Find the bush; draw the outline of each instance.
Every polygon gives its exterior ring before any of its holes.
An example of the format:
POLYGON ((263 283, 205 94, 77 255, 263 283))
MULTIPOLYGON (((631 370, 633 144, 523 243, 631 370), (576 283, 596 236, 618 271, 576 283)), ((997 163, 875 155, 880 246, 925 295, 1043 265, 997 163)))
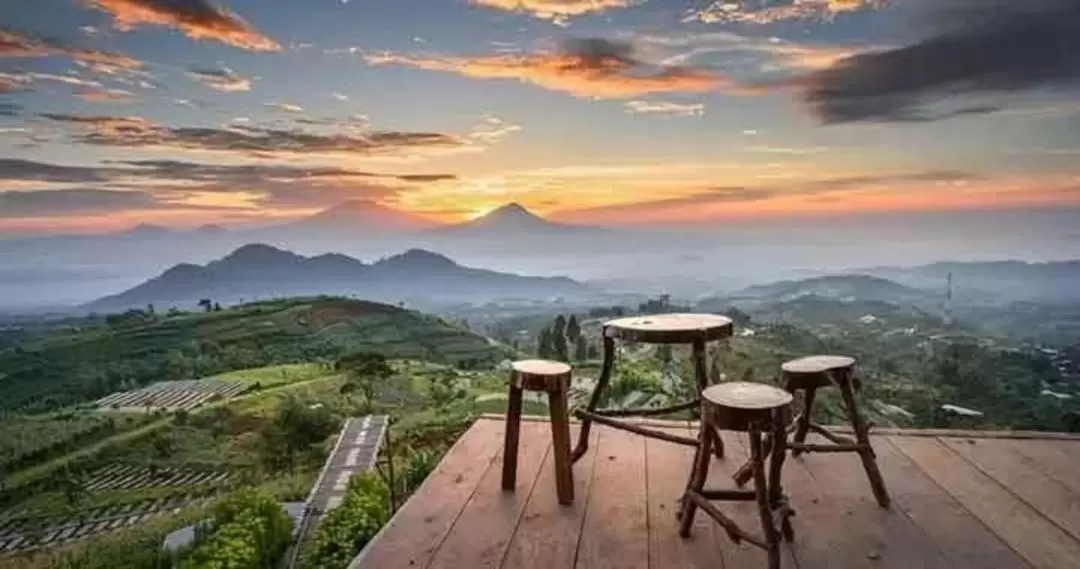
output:
POLYGON ((269 569, 275 567, 291 543, 292 522, 272 495, 252 489, 244 489, 214 506, 214 530, 196 546, 189 556, 181 565, 181 569, 269 569))
POLYGON ((339 506, 328 513, 313 535, 311 549, 304 559, 304 567, 315 569, 345 569, 351 561, 389 520, 389 490, 375 472, 352 477, 349 483, 345 498, 339 506))

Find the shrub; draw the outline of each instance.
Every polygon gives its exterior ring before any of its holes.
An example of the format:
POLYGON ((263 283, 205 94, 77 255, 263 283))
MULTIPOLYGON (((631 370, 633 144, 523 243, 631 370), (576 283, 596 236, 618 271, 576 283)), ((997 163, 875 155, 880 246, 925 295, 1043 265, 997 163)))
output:
POLYGON ((311 549, 304 558, 304 566, 313 569, 345 569, 351 561, 389 520, 389 490, 375 472, 352 477, 349 483, 345 498, 339 506, 328 513, 313 535, 311 549))
POLYGON ((181 569, 268 569, 276 567, 291 542, 292 522, 272 495, 252 489, 243 489, 214 506, 214 530, 196 546, 189 556, 181 565, 181 569))

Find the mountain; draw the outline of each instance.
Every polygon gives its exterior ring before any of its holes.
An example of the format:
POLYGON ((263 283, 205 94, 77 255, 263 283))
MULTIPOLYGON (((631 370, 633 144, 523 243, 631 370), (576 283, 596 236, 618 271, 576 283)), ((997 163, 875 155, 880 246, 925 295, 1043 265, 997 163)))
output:
POLYGON ((813 296, 836 300, 853 300, 883 302, 898 304, 924 303, 935 300, 933 293, 906 286, 880 277, 858 274, 833 275, 797 280, 790 280, 761 285, 752 286, 734 294, 733 297, 775 301, 787 301, 809 296, 813 296))
POLYGON ((983 301, 1007 302, 1014 301, 1031 301, 1045 303, 1080 303, 1080 261, 1070 261, 1035 263, 1010 260, 991 262, 942 262, 912 267, 876 267, 862 271, 909 285, 944 291, 951 273, 955 302, 959 304, 983 301))
POLYGON ((434 223, 427 219, 382 205, 372 200, 352 200, 336 205, 314 215, 286 224, 282 229, 304 232, 349 234, 353 233, 374 236, 416 232, 433 227, 434 223))
POLYGON ((436 228, 433 232, 441 237, 465 239, 497 239, 523 237, 542 237, 558 235, 577 235, 583 232, 600 231, 596 228, 552 222, 532 212, 518 203, 508 203, 484 215, 466 222, 445 227, 436 228))
MULTIPOLYGON (((4 369, 4 397, 0 399, 0 411, 28 406, 52 408, 90 400, 115 391, 158 381, 203 377, 245 368, 322 359, 332 361, 343 354, 358 351, 376 351, 392 358, 412 358, 447 363, 495 363, 508 356, 507 350, 484 337, 429 315, 384 304, 340 298, 323 297, 288 299, 255 303, 208 313, 200 311, 173 314, 162 311, 63 320, 50 330, 36 331, 19 340, 19 349, 0 350, 0 369, 4 369)), ((242 255, 252 260, 270 252, 253 248, 242 255)))
POLYGON ((223 258, 205 265, 187 264, 176 265, 158 276, 124 292, 97 300, 85 306, 88 310, 105 312, 144 307, 151 304, 162 307, 190 307, 207 298, 223 304, 231 304, 253 299, 321 295, 355 295, 370 299, 393 301, 415 300, 422 302, 483 302, 503 298, 549 299, 555 297, 580 297, 589 293, 587 286, 566 278, 529 277, 461 266, 447 257, 427 251, 415 249, 368 264, 344 255, 334 254, 306 257, 267 245, 253 244, 239 248, 223 258))

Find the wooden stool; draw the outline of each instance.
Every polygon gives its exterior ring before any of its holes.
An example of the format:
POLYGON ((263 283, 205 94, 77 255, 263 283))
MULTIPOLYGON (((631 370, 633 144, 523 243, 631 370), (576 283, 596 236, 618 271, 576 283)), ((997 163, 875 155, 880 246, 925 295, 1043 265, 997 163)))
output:
POLYGON ((790 518, 794 514, 782 489, 781 475, 786 453, 786 432, 791 420, 792 394, 770 385, 742 382, 732 382, 712 386, 703 391, 699 444, 695 453, 694 464, 680 508, 680 535, 688 538, 696 511, 699 507, 719 524, 736 544, 746 541, 767 551, 769 569, 778 569, 780 565, 780 541, 794 539, 790 518), (713 448, 719 438, 719 430, 748 432, 750 441, 750 460, 747 464, 754 483, 753 490, 731 489, 704 489, 713 448), (757 501, 764 536, 749 534, 713 505, 710 501, 757 501), (767 434, 772 444, 770 449, 762 436, 767 434))
POLYGON ((523 390, 547 392, 548 396, 556 474, 556 484, 559 503, 565 505, 572 504, 574 499, 570 452, 570 441, 567 396, 571 378, 571 367, 565 363, 542 360, 527 360, 513 362, 509 388, 509 398, 505 432, 502 483, 502 489, 513 491, 516 483, 517 459, 523 394, 523 390))
POLYGON ((787 391, 793 394, 800 390, 804 393, 802 410, 795 422, 794 438, 788 445, 795 457, 804 452, 854 452, 859 454, 874 495, 879 505, 888 509, 890 501, 869 437, 869 425, 861 418, 854 393, 861 388, 861 383, 852 376, 856 360, 847 356, 819 355, 790 360, 782 365, 782 377, 787 391), (838 386, 855 435, 855 440, 834 433, 811 421, 813 405, 818 388, 838 386), (809 430, 819 434, 833 444, 818 444, 804 443, 809 430))

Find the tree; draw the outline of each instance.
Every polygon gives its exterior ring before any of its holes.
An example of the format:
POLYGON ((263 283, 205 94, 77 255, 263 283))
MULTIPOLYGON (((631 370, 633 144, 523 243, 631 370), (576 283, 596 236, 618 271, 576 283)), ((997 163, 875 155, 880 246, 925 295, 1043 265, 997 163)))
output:
POLYGON ((275 421, 262 429, 261 434, 263 440, 266 463, 273 468, 285 468, 292 469, 297 463, 297 456, 324 441, 339 428, 338 423, 327 409, 309 407, 290 397, 282 405, 275 421))
POLYGON ((574 359, 579 362, 585 361, 589 359, 588 354, 588 343, 584 337, 578 336, 575 343, 575 354, 574 359))
POLYGON ((460 387, 459 381, 457 373, 452 370, 445 370, 445 371, 428 375, 429 386, 428 387, 430 397, 437 408, 442 408, 447 406, 451 403, 466 396, 465 390, 460 387))
POLYGON ((553 332, 552 340, 553 356, 560 361, 569 361, 569 350, 566 336, 562 334, 556 334, 553 332))
POLYGON ((337 371, 344 373, 346 378, 346 382, 341 391, 345 394, 355 391, 360 391, 365 401, 365 413, 371 414, 378 385, 393 375, 393 371, 386 359, 382 354, 370 352, 358 352, 344 356, 338 360, 336 367, 337 371))
POLYGON ((538 341, 538 356, 543 359, 549 359, 554 357, 553 336, 551 328, 545 328, 541 330, 538 341))
POLYGON ((569 319, 566 325, 566 337, 572 342, 576 344, 581 335, 581 328, 575 314, 572 314, 569 319))
POLYGON ((563 315, 559 314, 555 319, 553 325, 552 331, 554 336, 561 336, 565 337, 567 330, 566 331, 567 321, 563 315))

